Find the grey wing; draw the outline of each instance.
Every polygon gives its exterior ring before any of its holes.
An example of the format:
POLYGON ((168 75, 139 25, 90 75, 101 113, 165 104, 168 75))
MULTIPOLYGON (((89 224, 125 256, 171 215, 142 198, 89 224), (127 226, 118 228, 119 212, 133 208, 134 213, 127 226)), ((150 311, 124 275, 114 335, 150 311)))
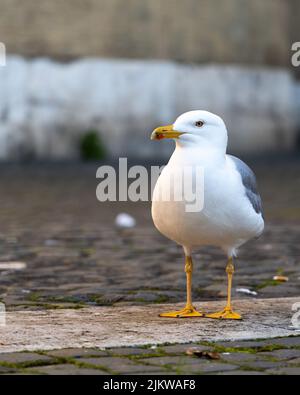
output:
POLYGON ((240 174, 242 179, 243 184, 245 188, 246 194, 254 209, 258 215, 260 212, 263 216, 262 203, 261 198, 258 192, 255 174, 253 172, 243 161, 236 157, 231 155, 227 155, 233 160, 237 170, 240 174))

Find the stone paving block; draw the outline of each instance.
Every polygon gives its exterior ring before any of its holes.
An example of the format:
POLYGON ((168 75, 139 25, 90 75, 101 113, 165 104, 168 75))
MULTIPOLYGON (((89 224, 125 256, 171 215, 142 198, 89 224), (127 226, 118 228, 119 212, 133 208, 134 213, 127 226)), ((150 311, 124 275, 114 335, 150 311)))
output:
MULTIPOLYGON (((222 347, 238 349, 237 348, 253 349, 257 349, 265 347, 274 346, 282 346, 282 348, 288 348, 288 345, 285 343, 284 338, 271 338, 269 339, 263 339, 245 340, 227 341, 223 341, 217 342, 218 345, 222 347)), ((295 345, 297 345, 299 341, 300 337, 300 336, 295 335, 297 336, 290 338, 287 337, 286 339, 294 339, 295 345)))
POLYGON ((119 348, 107 349, 108 352, 110 356, 110 354, 126 356, 127 355, 133 356, 144 355, 150 355, 155 354, 159 352, 157 348, 147 348, 127 347, 121 347, 123 348, 119 348))
POLYGON ((300 374, 300 367, 280 367, 282 368, 266 370, 266 373, 274 375, 295 375, 299 376, 300 374))
POLYGON ((35 372, 31 372, 31 371, 29 368, 28 371, 20 370, 19 370, 14 373, 7 373, 7 375, 23 376, 24 375, 28 376, 29 375, 39 375, 39 373, 35 372))
POLYGON ((12 373, 17 371, 17 369, 11 368, 0 366, 0 373, 1 375, 4 374, 12 373))
POLYGON ((162 376, 176 375, 176 376, 181 374, 182 373, 167 371, 167 373, 164 369, 164 371, 154 371, 148 372, 132 373, 135 375, 164 375, 162 376))
POLYGON ((107 351, 92 349, 86 348, 88 349, 80 348, 74 348, 76 349, 70 348, 72 349, 63 349, 47 351, 47 355, 53 357, 72 358, 76 358, 89 357, 91 356, 96 357, 94 356, 101 357, 107 356, 109 355, 107 351))
POLYGON ((300 349, 300 334, 297 335, 299 336, 294 336, 282 338, 271 339, 265 342, 276 345, 281 345, 287 347, 299 347, 300 349))
POLYGON ((300 350, 288 349, 282 349, 280 350, 275 350, 271 352, 262 352, 258 354, 262 355, 266 355, 264 356, 275 358, 281 360, 288 360, 293 359, 300 358, 300 350))
POLYGON ((251 375, 259 376, 262 375, 267 375, 267 373, 258 371, 236 370, 232 370, 234 371, 228 371, 217 373, 215 374, 220 375, 248 375, 246 376, 251 375))
POLYGON ((185 365, 179 368, 184 373, 189 374, 206 373, 225 372, 230 371, 234 371, 239 369, 239 366, 234 365, 220 362, 216 362, 206 361, 208 362, 203 362, 200 364, 195 364, 185 365))
MULTIPOLYGON (((213 320, 202 318, 196 319, 174 319, 162 318, 158 316, 159 311, 180 308, 181 304, 113 307, 90 307, 77 310, 71 309, 63 309, 40 311, 15 311, 7 313, 7 324, 2 331, 1 338, 4 344, 1 348, 0 352, 9 352, 27 350, 44 350, 66 348, 101 348, 137 346, 152 344, 179 343, 188 343, 206 341, 227 341, 224 345, 228 347, 246 346, 253 347, 263 346, 265 342, 250 343, 243 344, 244 339, 270 338, 295 334, 290 327, 290 305, 295 302, 298 298, 283 298, 275 300, 269 299, 251 301, 247 300, 235 300, 235 305, 238 310, 246 313, 243 321, 213 320), (227 342, 234 339, 235 343, 227 342), (274 323, 274 314, 277 318, 274 323)), ((206 302, 201 304, 207 307, 208 311, 222 308, 223 302, 206 302)))
POLYGON ((157 365, 158 366, 173 365, 194 364, 198 364, 202 362, 200 361, 205 361, 205 359, 203 359, 182 355, 180 356, 166 356, 154 357, 138 360, 141 362, 149 364, 157 365))
POLYGON ((44 355, 40 355, 36 353, 19 352, 17 353, 0 353, 0 362, 4 362, 16 364, 29 363, 33 364, 37 361, 37 364, 41 362, 49 363, 53 362, 53 358, 44 355))
POLYGON ((125 374, 129 374, 129 373, 133 374, 137 372, 146 372, 157 371, 157 367, 152 366, 148 366, 141 363, 136 363, 127 358, 115 357, 105 357, 101 358, 83 358, 79 361, 91 365, 96 365, 94 366, 105 368, 103 369, 108 369, 116 373, 125 374))
POLYGON ((266 361, 259 360, 255 361, 251 361, 250 363, 246 363, 246 362, 243 364, 246 369, 247 365, 249 367, 252 369, 260 370, 261 369, 265 370, 270 369, 281 368, 284 364, 281 363, 283 362, 278 362, 266 361))
POLYGON ((61 365, 51 365, 38 367, 34 369, 32 367, 29 371, 28 369, 28 374, 33 374, 54 375, 103 375, 107 374, 107 373, 97 369, 84 368, 80 368, 71 364, 63 364, 61 365))
POLYGON ((249 362, 256 361, 263 358, 264 357, 257 354, 245 353, 234 353, 226 354, 222 353, 220 354, 221 360, 231 362, 235 362, 240 364, 244 362, 249 362))
POLYGON ((295 358, 297 359, 292 359, 288 361, 287 362, 288 365, 299 365, 300 367, 300 358, 295 358))
POLYGON ((272 344, 273 339, 269 339, 271 340, 244 340, 246 341, 241 340, 233 341, 217 342, 217 345, 226 348, 239 349, 237 348, 252 349, 256 349, 267 346, 272 344))

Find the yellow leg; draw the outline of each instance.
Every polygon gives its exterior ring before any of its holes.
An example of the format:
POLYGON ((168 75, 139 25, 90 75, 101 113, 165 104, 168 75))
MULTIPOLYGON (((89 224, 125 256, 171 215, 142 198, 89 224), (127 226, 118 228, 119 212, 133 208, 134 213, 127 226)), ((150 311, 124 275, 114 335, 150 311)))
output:
POLYGON ((228 278, 228 287, 227 304, 225 308, 225 309, 220 312, 205 315, 205 317, 209 318, 220 319, 231 319, 238 320, 242 319, 241 315, 240 315, 232 310, 231 301, 232 277, 233 279, 234 269, 233 260, 231 256, 228 261, 228 263, 226 267, 226 271, 228 278))
POLYGON ((203 313, 197 311, 193 305, 192 304, 192 274, 193 266, 192 259, 190 256, 186 256, 185 261, 185 268, 187 284, 187 300, 185 308, 181 310, 177 311, 175 311, 159 314, 160 317, 177 318, 201 317, 202 317, 203 313))

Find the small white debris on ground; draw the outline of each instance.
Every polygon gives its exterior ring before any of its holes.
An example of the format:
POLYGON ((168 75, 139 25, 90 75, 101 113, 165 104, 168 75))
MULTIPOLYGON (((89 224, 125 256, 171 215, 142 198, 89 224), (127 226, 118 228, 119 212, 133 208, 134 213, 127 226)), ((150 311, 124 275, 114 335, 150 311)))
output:
POLYGON ((282 282, 288 282, 289 280, 289 278, 285 276, 277 275, 273 277, 274 282, 275 281, 282 282))
POLYGON ((272 244, 265 244, 261 246, 261 250, 262 249, 266 251, 271 251, 273 248, 272 244))
POLYGON ((115 225, 119 228, 132 228, 136 225, 136 221, 135 218, 130 215, 126 213, 121 213, 119 214, 118 214, 115 220, 115 225))
POLYGON ((250 289, 244 288, 237 288, 236 291, 238 293, 240 293, 248 295, 257 296, 258 294, 257 292, 249 290, 250 289))
POLYGON ((22 270, 26 268, 27 267, 26 263, 22 262, 0 262, 0 270, 22 270))

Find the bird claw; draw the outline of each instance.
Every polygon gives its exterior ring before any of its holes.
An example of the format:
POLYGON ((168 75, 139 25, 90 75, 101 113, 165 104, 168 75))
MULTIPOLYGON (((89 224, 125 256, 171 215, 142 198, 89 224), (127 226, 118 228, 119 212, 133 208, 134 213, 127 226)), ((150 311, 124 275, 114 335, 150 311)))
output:
POLYGON ((224 309, 223 311, 215 313, 209 314, 205 314, 205 318, 220 319, 226 319, 237 320, 241 320, 242 318, 243 317, 239 314, 234 312, 230 309, 224 309))
POLYGON ((187 307, 179 311, 175 311, 163 313, 159 314, 160 317, 175 318, 186 318, 199 317, 203 317, 205 313, 199 312, 193 307, 187 307))

